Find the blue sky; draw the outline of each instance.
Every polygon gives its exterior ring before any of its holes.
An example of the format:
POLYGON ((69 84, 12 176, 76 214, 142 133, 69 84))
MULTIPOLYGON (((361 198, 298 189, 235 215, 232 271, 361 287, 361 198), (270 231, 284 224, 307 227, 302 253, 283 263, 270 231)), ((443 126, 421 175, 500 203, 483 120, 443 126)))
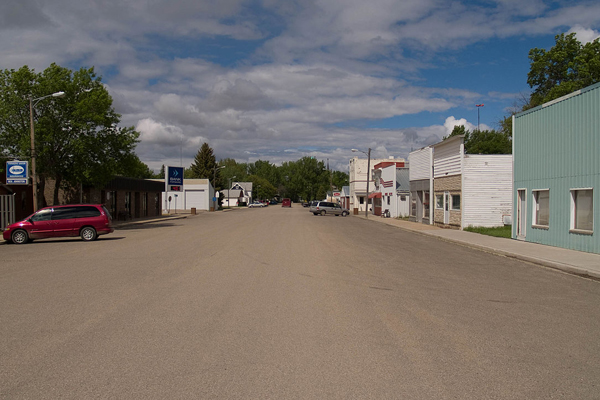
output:
POLYGON ((596 1, 489 0, 473 1, 417 0, 249 0, 101 0, 54 0, 46 3, 33 0, 10 0, 0 3, 0 68, 7 69, 28 65, 40 72, 54 62, 73 69, 94 66, 111 94, 124 126, 135 126, 142 136, 136 152, 151 168, 158 170, 162 164, 189 166, 203 141, 209 143, 218 159, 233 158, 242 163, 262 159, 277 164, 309 156, 328 161, 336 169, 346 171, 352 148, 372 149, 374 158, 407 157, 410 151, 438 141, 460 123, 473 130, 477 123, 477 104, 486 104, 480 110, 481 128, 494 128, 521 97, 528 95, 529 49, 552 47, 556 33, 575 32, 580 41, 587 42, 600 36, 600 4, 596 1))

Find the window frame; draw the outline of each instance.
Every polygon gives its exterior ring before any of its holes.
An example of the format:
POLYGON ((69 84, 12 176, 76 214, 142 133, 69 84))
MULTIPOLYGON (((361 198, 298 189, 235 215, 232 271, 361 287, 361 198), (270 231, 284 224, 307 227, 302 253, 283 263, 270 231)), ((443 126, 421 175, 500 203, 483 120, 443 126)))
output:
POLYGON ((444 209, 444 194, 435 194, 435 209, 442 210, 444 209), (440 203, 438 200, 441 200, 441 205, 440 203))
POLYGON ((461 209, 461 194, 451 194, 450 197, 451 197, 450 202, 450 210, 455 211, 460 211, 461 209), (459 200, 458 204, 458 208, 455 208, 455 206, 454 201, 457 196, 459 200))
POLYGON ((430 191, 428 190, 426 191, 422 191, 423 205, 422 219, 423 218, 430 218, 430 191))
POLYGON ((582 188, 571 188, 569 193, 570 197, 570 233, 586 234, 590 235, 594 233, 594 191, 592 187, 584 187, 582 188), (591 191, 591 229, 582 228, 577 226, 577 193, 581 192, 584 191, 591 191))
POLYGON ((533 208, 532 213, 532 227, 542 229, 549 229, 550 209, 550 188, 545 188, 543 189, 532 189, 532 199, 533 205, 532 203, 533 208), (546 224, 540 223, 540 207, 539 194, 543 192, 547 192, 548 194, 547 200, 548 204, 547 208, 548 220, 546 224))

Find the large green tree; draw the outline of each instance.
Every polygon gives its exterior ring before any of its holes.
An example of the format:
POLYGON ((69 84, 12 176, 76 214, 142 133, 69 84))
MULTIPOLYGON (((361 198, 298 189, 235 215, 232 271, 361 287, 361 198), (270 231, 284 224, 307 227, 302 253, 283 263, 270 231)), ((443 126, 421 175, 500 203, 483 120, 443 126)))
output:
POLYGON ((512 138, 506 133, 501 131, 491 130, 478 130, 470 131, 461 125, 454 127, 450 135, 444 138, 444 140, 451 137, 459 135, 464 135, 465 152, 468 154, 512 154, 512 138))
POLYGON ((341 190, 343 186, 348 186, 349 184, 349 174, 341 171, 333 171, 332 175, 332 180, 333 186, 339 190, 341 190))
MULTIPOLYGON (((111 97, 92 68, 75 71, 53 64, 40 74, 25 66, 17 70, 0 70, 0 150, 14 158, 28 159, 31 152, 30 138, 29 107, 30 99, 36 100, 57 92, 65 92, 65 96, 59 99, 49 98, 35 102, 34 114, 36 164, 40 193, 44 193, 44 186, 47 178, 55 180, 54 204, 58 204, 58 192, 60 188, 74 187, 80 184, 101 185, 109 181, 116 174, 125 172, 131 165, 136 164, 134 152, 139 134, 131 127, 119 127, 120 115, 114 110, 111 97)), ((44 196, 38 196, 39 202, 38 207, 44 205, 44 196)))
POLYGON ((190 168, 191 170, 191 178, 202 179, 209 179, 217 191, 221 189, 220 178, 221 171, 213 153, 213 149, 205 141, 201 146, 195 157, 194 161, 190 168))
POLYGON ((530 64, 530 71, 527 77, 527 82, 533 90, 528 108, 534 107, 595 83, 600 82, 600 38, 582 45, 577 39, 575 33, 567 34, 555 35, 555 45, 549 50, 535 48, 530 50, 529 54, 530 64))

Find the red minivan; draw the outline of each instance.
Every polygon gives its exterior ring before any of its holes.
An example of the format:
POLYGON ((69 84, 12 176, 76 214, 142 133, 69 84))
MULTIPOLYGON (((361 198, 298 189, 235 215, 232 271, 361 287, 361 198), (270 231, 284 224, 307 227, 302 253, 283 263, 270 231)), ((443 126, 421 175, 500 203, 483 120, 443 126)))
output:
POLYGON ((70 205, 45 207, 23 220, 7 226, 3 233, 4 240, 17 244, 23 244, 36 239, 79 236, 85 241, 93 241, 100 235, 115 232, 112 223, 112 218, 109 212, 103 205, 91 204, 76 204, 70 205))

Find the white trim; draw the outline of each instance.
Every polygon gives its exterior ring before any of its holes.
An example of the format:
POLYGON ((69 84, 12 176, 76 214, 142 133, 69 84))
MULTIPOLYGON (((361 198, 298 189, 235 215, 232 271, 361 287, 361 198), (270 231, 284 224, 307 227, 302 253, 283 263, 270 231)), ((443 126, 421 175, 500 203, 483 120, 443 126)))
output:
MULTIPOLYGON (((549 228, 549 219, 547 225, 539 224, 537 217, 539 207, 539 203, 536 197, 535 192, 548 192, 548 207, 550 207, 550 202, 549 198, 550 188, 544 188, 540 189, 531 189, 532 197, 532 212, 531 221, 532 227, 545 229, 549 228)), ((548 209, 549 217, 550 215, 550 210, 548 209)))
POLYGON ((527 188, 517 188, 516 210, 515 221, 516 219, 515 235, 517 239, 524 240, 526 239, 527 223, 528 219, 527 218, 527 188), (520 192, 524 193, 524 198, 522 202, 519 196, 520 192), (520 209, 522 203, 523 205, 523 209, 520 209))
POLYGON ((569 190, 570 200, 570 233, 575 233, 592 234, 594 231, 594 220, 593 216, 594 210, 594 191, 593 187, 585 187, 583 188, 572 188, 569 190), (575 220, 576 216, 575 214, 576 210, 575 205, 575 201, 573 195, 574 192, 579 191, 584 191, 588 190, 592 191, 592 209, 591 207, 592 215, 592 230, 585 229, 575 228, 575 220))

